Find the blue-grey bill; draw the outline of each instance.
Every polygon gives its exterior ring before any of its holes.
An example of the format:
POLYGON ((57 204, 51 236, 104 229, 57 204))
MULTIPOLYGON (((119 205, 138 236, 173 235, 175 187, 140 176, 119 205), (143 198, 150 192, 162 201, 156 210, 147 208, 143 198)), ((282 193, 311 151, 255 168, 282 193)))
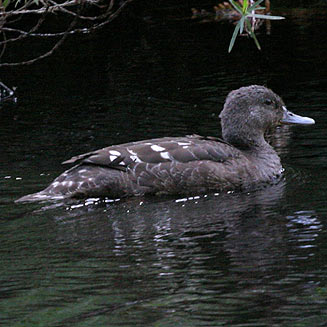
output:
POLYGON ((283 107, 284 111, 283 113, 283 117, 281 121, 281 123, 288 124, 295 124, 310 125, 315 124, 315 123, 314 119, 308 117, 304 117, 299 115, 297 115, 287 110, 286 107, 283 107))

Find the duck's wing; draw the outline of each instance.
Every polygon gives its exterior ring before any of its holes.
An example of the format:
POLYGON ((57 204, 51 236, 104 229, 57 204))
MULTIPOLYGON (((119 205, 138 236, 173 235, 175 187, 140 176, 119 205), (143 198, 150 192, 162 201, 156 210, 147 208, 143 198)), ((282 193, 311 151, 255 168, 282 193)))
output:
POLYGON ((62 163, 67 164, 83 164, 94 165, 122 170, 125 170, 136 163, 155 164, 168 162, 185 163, 193 161, 202 161, 225 162, 229 160, 240 156, 240 152, 229 144, 220 139, 211 137, 204 137, 195 135, 185 137, 161 138, 129 143, 107 147, 99 150, 86 153, 81 155, 75 156, 62 163))

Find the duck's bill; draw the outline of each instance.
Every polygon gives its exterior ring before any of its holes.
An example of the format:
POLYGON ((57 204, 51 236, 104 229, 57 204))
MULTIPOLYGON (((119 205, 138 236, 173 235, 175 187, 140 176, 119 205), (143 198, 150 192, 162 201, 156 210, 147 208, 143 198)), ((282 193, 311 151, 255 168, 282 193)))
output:
POLYGON ((281 121, 281 123, 286 124, 295 124, 310 125, 315 124, 315 123, 314 119, 308 117, 304 117, 299 115, 297 115, 289 111, 284 107, 283 108, 284 112, 283 113, 283 117, 281 121))

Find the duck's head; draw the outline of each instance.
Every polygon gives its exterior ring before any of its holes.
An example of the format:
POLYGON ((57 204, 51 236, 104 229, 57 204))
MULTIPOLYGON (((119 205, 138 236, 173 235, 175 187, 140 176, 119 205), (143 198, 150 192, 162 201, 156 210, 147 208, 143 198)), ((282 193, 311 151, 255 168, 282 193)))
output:
POLYGON ((253 85, 252 86, 242 87, 229 93, 227 97, 222 111, 219 116, 221 120, 223 138, 228 142, 236 146, 243 148, 257 147, 266 144, 264 137, 265 132, 270 129, 282 124, 293 124, 310 125, 316 123, 313 119, 296 115, 287 110, 283 100, 271 90, 263 86, 253 85))

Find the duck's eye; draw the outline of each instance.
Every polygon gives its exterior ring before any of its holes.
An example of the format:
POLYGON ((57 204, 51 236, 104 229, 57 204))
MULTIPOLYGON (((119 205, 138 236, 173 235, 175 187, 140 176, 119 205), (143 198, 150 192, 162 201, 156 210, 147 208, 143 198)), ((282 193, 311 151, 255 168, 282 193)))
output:
POLYGON ((267 105, 270 105, 274 102, 270 99, 266 99, 264 103, 267 105))

